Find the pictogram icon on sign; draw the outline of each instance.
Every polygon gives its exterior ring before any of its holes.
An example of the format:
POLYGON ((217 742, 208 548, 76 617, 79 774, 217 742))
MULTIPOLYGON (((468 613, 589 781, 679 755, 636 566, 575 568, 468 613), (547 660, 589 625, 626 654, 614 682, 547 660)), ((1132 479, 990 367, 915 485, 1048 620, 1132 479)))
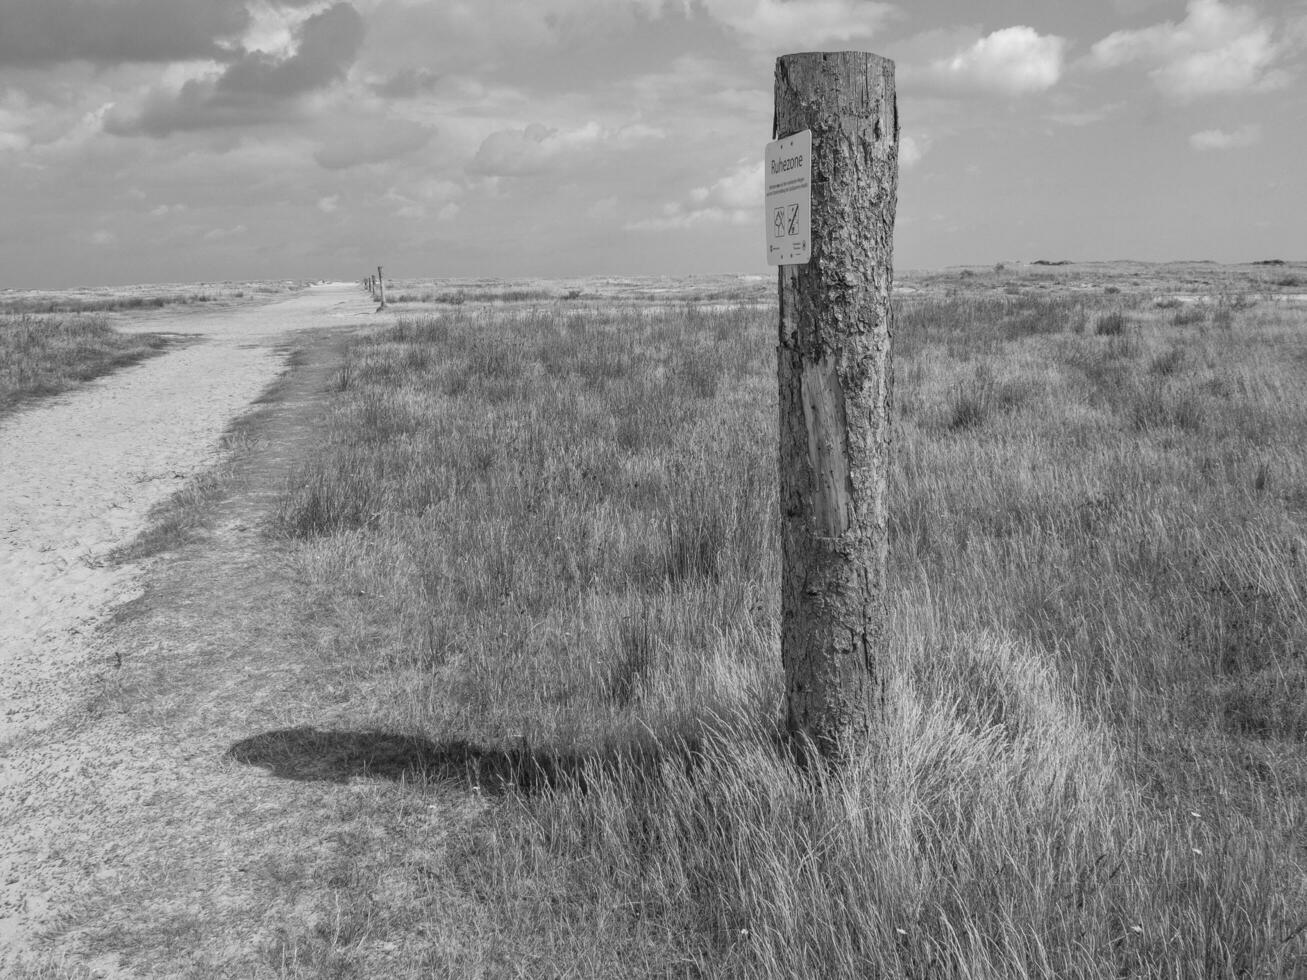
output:
POLYGON ((810 258, 811 188, 811 130, 806 130, 766 145, 764 167, 766 204, 770 218, 768 240, 768 262, 773 265, 806 263, 810 258))

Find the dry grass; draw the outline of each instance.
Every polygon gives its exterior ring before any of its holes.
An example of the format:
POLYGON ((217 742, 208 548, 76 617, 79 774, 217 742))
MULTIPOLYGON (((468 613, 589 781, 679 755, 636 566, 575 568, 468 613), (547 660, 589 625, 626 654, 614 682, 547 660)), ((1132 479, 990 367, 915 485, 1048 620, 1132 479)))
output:
POLYGON ((80 314, 147 310, 179 305, 206 304, 216 301, 218 296, 204 292, 190 293, 159 293, 144 295, 27 294, 3 297, 0 301, 0 309, 6 313, 57 314, 80 314))
POLYGON ((547 289, 513 288, 460 288, 445 290, 427 288, 419 291, 387 294, 387 303, 406 304, 429 304, 459 306, 469 302, 478 303, 508 303, 550 301, 557 299, 579 299, 579 293, 575 296, 547 289))
MULTIPOLYGON (((1223 300, 1202 323, 1178 326, 1159 296, 1120 292, 1067 295, 934 296, 905 304, 896 336, 898 436, 892 517, 893 616, 884 663, 891 704, 881 736, 843 778, 817 782, 795 770, 776 736, 779 698, 773 313, 746 310, 454 311, 410 320, 354 347, 339 374, 319 455, 287 485, 274 530, 292 544, 325 674, 347 678, 352 713, 413 740, 415 772, 456 769, 495 801, 446 861, 479 901, 469 922, 426 924, 458 938, 463 974, 895 977, 1288 976, 1307 968, 1302 830, 1306 819, 1307 453, 1307 340, 1301 308, 1223 300)), ((357 910, 316 948, 343 975, 363 975, 386 931, 375 911, 357 910)), ((282 956, 283 975, 312 977, 314 968, 282 956)), ((418 900, 401 923, 410 931, 425 913, 418 900)))
MULTIPOLYGON (((720 275, 694 278, 604 277, 564 280, 451 279, 447 280, 411 279, 387 280, 387 302, 414 307, 428 306, 438 309, 460 306, 576 305, 584 309, 644 306, 659 304, 769 304, 774 302, 775 285, 771 277, 756 276, 720 275)), ((419 308, 405 313, 419 313, 419 308)))
POLYGON ((78 384, 162 352, 179 338, 153 334, 126 335, 113 330, 102 317, 77 316, 57 318, 21 314, 13 316, 0 316, 0 417, 31 399, 64 391, 78 384))
POLYGON ((0 314, 71 314, 143 312, 172 307, 206 306, 217 307, 277 296, 304 286, 303 282, 292 280, 204 283, 167 286, 155 285, 88 287, 63 290, 25 290, 7 289, 0 292, 0 314))

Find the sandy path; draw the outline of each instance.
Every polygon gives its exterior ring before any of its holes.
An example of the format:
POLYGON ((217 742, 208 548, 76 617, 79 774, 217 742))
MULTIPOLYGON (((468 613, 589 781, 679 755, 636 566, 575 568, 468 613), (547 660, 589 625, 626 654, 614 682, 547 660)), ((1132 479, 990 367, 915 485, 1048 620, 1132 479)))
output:
MULTIPOLYGON (((114 605, 131 597, 139 568, 105 564, 104 556, 140 531, 150 508, 180 488, 187 478, 214 460, 220 434, 280 372, 285 358, 277 349, 295 330, 339 324, 353 327, 376 308, 355 284, 327 284, 281 302, 222 313, 155 317, 127 329, 198 334, 203 341, 148 361, 0 421, 0 827, 14 828, 31 794, 39 792, 47 775, 30 763, 42 730, 60 721, 74 703, 77 680, 87 670, 91 632, 114 605)), ((0 954, 21 944, 24 923, 34 912, 24 886, 25 868, 42 858, 43 842, 15 833, 0 833, 0 954)))

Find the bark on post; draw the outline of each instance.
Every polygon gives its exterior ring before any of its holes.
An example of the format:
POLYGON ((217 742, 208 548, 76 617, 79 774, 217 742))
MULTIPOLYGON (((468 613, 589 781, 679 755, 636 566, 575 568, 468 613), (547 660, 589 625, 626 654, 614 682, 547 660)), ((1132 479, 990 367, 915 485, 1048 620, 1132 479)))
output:
POLYGON ((381 266, 377 266, 377 275, 376 279, 379 291, 380 305, 379 309, 386 309, 386 301, 384 280, 381 266))
POLYGON ((776 60, 774 139, 784 138, 806 129, 812 132, 811 260, 806 264, 779 267, 780 498, 782 514, 782 656, 787 686, 789 732, 812 745, 828 763, 841 764, 866 736, 882 706, 885 574, 888 536, 887 497, 890 451, 892 243, 897 191, 898 126, 893 61, 863 52, 789 54, 776 60))

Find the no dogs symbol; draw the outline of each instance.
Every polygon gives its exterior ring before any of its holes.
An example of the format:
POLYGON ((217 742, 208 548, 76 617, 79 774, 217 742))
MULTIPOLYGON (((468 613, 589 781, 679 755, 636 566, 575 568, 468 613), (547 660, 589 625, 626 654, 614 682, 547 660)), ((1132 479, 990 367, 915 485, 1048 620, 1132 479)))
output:
POLYGON ((798 203, 775 208, 773 212, 773 221, 774 237, 779 238, 795 235, 797 231, 799 207, 798 203))

